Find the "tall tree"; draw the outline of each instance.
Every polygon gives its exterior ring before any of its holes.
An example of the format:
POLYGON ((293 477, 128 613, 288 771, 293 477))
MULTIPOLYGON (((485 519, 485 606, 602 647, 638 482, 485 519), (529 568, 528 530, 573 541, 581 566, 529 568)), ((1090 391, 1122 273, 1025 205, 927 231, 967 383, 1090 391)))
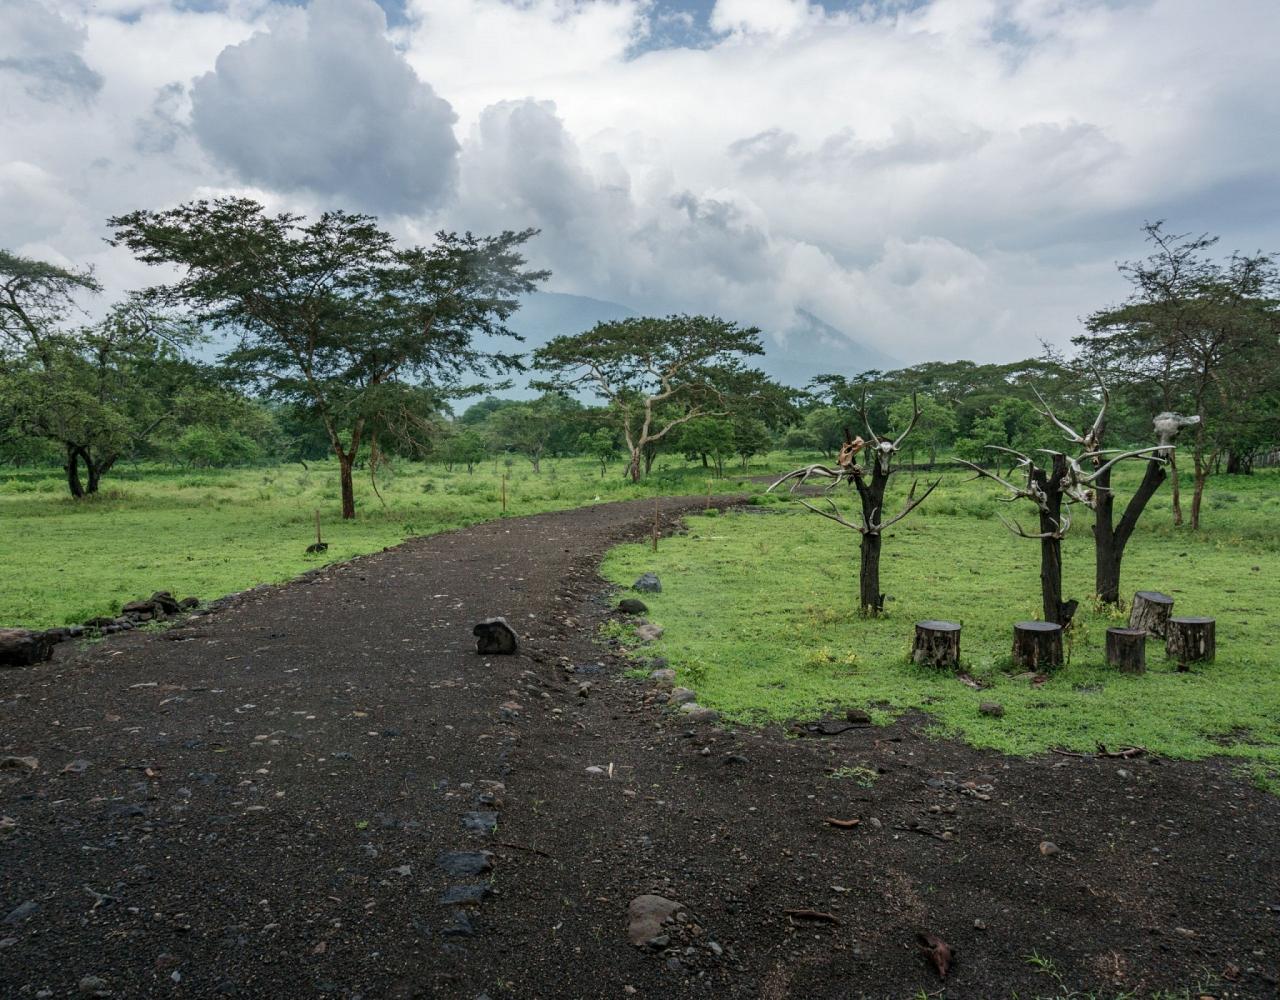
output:
POLYGON ((515 336, 505 325, 522 294, 533 290, 548 273, 526 269, 520 250, 534 230, 482 237, 441 232, 432 247, 402 247, 369 216, 333 210, 310 222, 290 212, 272 215, 252 199, 229 197, 192 202, 167 211, 140 211, 111 219, 112 245, 125 246, 147 264, 176 266, 180 275, 172 282, 148 291, 154 300, 190 308, 201 322, 236 334, 239 344, 222 358, 239 380, 277 399, 308 406, 320 420, 339 463, 343 518, 355 517, 352 470, 369 426, 371 400, 381 386, 403 382, 453 387, 464 373, 502 371, 518 364, 512 356, 478 349, 474 334, 515 336))
POLYGON ((629 455, 628 473, 633 481, 640 481, 646 449, 653 449, 677 428, 700 416, 724 416, 731 412, 729 401, 736 386, 752 376, 743 364, 743 357, 763 354, 758 329, 707 316, 674 315, 664 318, 639 317, 600 323, 582 334, 558 336, 534 353, 534 365, 550 377, 534 386, 559 392, 587 388, 610 403, 622 432, 629 455))
MULTIPOLYGON (((1161 221, 1143 227, 1152 251, 1147 258, 1119 265, 1133 289, 1126 303, 1095 312, 1086 321, 1087 332, 1074 340, 1086 359, 1105 372, 1109 381, 1139 385, 1153 393, 1161 409, 1175 411, 1187 406, 1198 420, 1191 438, 1194 482, 1190 527, 1199 528, 1205 482, 1221 456, 1256 446, 1258 422, 1266 422, 1266 403, 1280 395, 1280 275, 1275 254, 1231 255, 1223 261, 1209 256, 1219 238, 1167 233, 1161 221)), ((1181 522, 1176 464, 1172 468, 1176 524, 1181 522)))

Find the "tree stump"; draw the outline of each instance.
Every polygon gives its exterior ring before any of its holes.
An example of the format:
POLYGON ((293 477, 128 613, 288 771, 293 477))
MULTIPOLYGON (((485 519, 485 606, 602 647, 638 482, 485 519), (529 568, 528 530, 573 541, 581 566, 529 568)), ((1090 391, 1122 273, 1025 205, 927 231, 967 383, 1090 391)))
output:
POLYGON ((1147 635, 1146 630, 1141 628, 1107 628, 1106 633, 1106 660, 1109 665, 1119 668, 1123 673, 1143 673, 1145 669, 1145 646, 1147 635))
POLYGON ((914 663, 942 669, 957 669, 959 662, 959 651, 961 627, 959 623, 937 620, 929 620, 916 623, 912 659, 914 663))
POLYGON ((1135 594, 1131 609, 1129 629, 1143 629, 1149 634, 1163 638, 1166 634, 1166 625, 1172 612, 1174 601, 1172 597, 1159 592, 1140 591, 1135 594))
POLYGON ((516 653, 518 643, 516 635, 503 617, 496 617, 481 621, 474 626, 473 634, 476 638, 477 653, 484 655, 492 654, 507 655, 516 653))
POLYGON ((1166 640, 1166 656, 1181 663, 1200 662, 1210 662, 1214 660, 1216 652, 1215 635, 1215 619, 1204 617, 1179 617, 1169 619, 1166 640))
POLYGON ((1051 670, 1063 664, 1062 626, 1044 621, 1025 621, 1014 624, 1013 660, 1016 665, 1032 670, 1051 670))

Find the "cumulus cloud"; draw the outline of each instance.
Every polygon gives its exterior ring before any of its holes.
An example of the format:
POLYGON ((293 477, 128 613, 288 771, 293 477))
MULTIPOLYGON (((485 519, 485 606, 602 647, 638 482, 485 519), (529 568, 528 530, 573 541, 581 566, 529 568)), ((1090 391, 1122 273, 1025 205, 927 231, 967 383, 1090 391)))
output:
POLYGON ((277 190, 311 192, 358 208, 394 213, 422 212, 443 202, 454 184, 458 146, 452 130, 456 117, 450 105, 414 73, 386 36, 385 14, 372 0, 314 0, 307 9, 281 13, 269 29, 221 52, 212 71, 197 78, 192 89, 192 123, 196 137, 212 156, 242 180, 277 190))
POLYGON ((42 0, 7 0, 0 7, 0 83, 7 79, 20 82, 27 95, 41 101, 88 100, 102 88, 103 77, 85 62, 82 52, 87 32, 84 28, 63 17, 42 0))
POLYGON ((342 205, 385 213, 400 236, 426 241, 437 228, 541 228, 530 254, 554 272, 551 288, 616 301, 638 312, 709 311, 764 327, 781 351, 838 369, 843 349, 819 320, 906 362, 935 357, 1013 358, 1036 350, 1039 336, 1065 345, 1083 314, 1126 293, 1113 261, 1141 254, 1140 223, 1164 216, 1177 228, 1222 232, 1224 246, 1248 250, 1280 244, 1280 106, 1269 100, 1280 11, 1272 0, 1236 0, 1230 17, 1196 0, 888 0, 842 5, 762 0, 407 0, 391 27, 370 0, 2 0, 0 9, 50 26, 39 47, 0 32, 0 60, 69 52, 99 84, 67 87, 77 73, 33 75, 28 64, 0 68, 7 150, 0 154, 0 228, 127 282, 135 272, 102 248, 102 220, 111 213, 233 191, 301 212, 342 205), (66 102, 49 114, 48 97, 94 96, 66 102))

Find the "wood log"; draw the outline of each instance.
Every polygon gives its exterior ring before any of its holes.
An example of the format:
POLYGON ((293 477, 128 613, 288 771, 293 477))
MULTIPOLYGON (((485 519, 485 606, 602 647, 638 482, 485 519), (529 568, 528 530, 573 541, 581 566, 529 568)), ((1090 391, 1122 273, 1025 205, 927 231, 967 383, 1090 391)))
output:
POLYGON ((1210 662, 1214 660, 1216 652, 1215 627, 1215 619, 1204 617, 1178 617, 1169 619, 1166 640, 1166 656, 1182 664, 1194 662, 1210 662))
POLYGON ((1148 634, 1163 638, 1166 634, 1166 625, 1171 615, 1174 603, 1173 598, 1160 592, 1140 591, 1135 594, 1130 613, 1129 629, 1144 629, 1148 634))
POLYGON ((1014 624, 1013 659, 1015 664, 1030 670, 1046 671, 1063 665, 1062 625, 1043 621, 1025 621, 1014 624))
POLYGON ((941 669, 957 669, 959 664, 961 624, 955 622, 936 620, 928 620, 916 623, 912 659, 914 663, 941 669))
POLYGON ((1107 628, 1106 633, 1106 660, 1109 665, 1119 668, 1123 673, 1143 673, 1145 669, 1145 648, 1147 633, 1143 628, 1107 628))

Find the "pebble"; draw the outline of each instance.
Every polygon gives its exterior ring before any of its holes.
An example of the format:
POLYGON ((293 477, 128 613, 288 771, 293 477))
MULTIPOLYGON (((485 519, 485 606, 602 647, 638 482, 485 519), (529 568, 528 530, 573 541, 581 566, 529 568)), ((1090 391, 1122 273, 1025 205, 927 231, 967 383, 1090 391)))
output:
POLYGON ((106 981, 99 977, 93 976, 85 976, 79 980, 78 989, 82 995, 97 997, 106 997, 111 996, 111 991, 106 981))
POLYGON ((674 684, 676 673, 674 669, 668 668, 659 668, 654 670, 649 674, 650 679, 661 686, 665 686, 674 684))
POLYGON ((27 900, 10 911, 4 919, 4 923, 10 925, 16 925, 28 919, 40 910, 40 906, 35 900, 27 900))
POLYGON ((849 723, 857 725, 869 725, 873 722, 870 716, 866 711, 859 709, 851 708, 846 711, 846 719, 849 723))
POLYGON ((656 943, 656 939, 663 936, 661 932, 662 924, 682 910, 682 905, 674 900, 652 894, 645 894, 633 898, 628 905, 628 936, 631 943, 639 948, 656 943))
POLYGON ((491 833, 496 829, 498 818, 497 812, 485 811, 474 811, 463 814, 463 825, 468 830, 481 833, 491 833))
POLYGON ((441 852, 435 859, 435 866, 448 874, 460 876, 477 875, 492 870, 492 853, 485 851, 475 851, 473 852, 441 852))
POLYGON ((658 576, 652 572, 646 572, 639 577, 634 583, 632 589, 640 592, 659 593, 662 591, 662 585, 658 576))
POLYGON ((714 941, 709 941, 707 947, 717 957, 721 956, 723 952, 723 948, 720 944, 714 941))
POLYGON ((661 638, 665 631, 663 626, 651 623, 637 626, 635 631, 638 638, 647 642, 651 642, 661 638))
POLYGON ((684 704, 696 701, 696 693, 690 689, 683 687, 674 687, 670 694, 670 700, 677 704, 684 704))
POLYGON ((1061 849, 1055 844, 1049 841, 1042 841, 1039 846, 1040 853, 1047 858, 1059 854, 1061 849))
POLYGON ((1001 704, 994 702, 982 702, 979 707, 980 714, 987 716, 999 718, 1004 716, 1005 710, 1001 704))

